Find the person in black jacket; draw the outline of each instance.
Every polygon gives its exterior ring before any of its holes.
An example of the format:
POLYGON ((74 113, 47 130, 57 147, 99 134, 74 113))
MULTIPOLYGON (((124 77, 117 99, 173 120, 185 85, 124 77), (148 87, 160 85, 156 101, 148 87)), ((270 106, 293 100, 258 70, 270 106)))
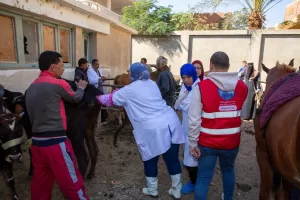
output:
POLYGON ((78 82, 79 80, 83 80, 87 82, 88 82, 87 70, 88 68, 88 62, 85 58, 81 58, 80 60, 79 58, 78 64, 78 68, 77 66, 75 70, 74 81, 78 82))
POLYGON ((174 106, 176 100, 175 95, 176 90, 177 88, 177 84, 174 78, 172 73, 171 73, 169 68, 167 65, 168 60, 165 57, 161 56, 157 59, 157 69, 160 70, 160 74, 157 81, 157 84, 161 92, 162 96, 162 97, 166 102, 166 104, 172 107, 174 106))

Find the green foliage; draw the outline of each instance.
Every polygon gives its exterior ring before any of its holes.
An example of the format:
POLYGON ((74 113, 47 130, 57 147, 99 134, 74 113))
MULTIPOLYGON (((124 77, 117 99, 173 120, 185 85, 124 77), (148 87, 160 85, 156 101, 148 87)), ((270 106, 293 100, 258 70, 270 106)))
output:
POLYGON ((227 13, 222 21, 222 29, 225 30, 242 30, 247 29, 248 25, 248 23, 247 21, 249 13, 247 9, 245 8, 239 11, 236 11, 232 14, 227 13))
MULTIPOLYGON (((224 20, 223 19, 220 23, 208 24, 201 14, 197 14, 192 12, 182 13, 172 13, 172 7, 170 6, 166 7, 157 5, 157 0, 139 0, 130 6, 124 7, 122 11, 123 15, 122 18, 122 22, 132 28, 138 31, 139 34, 144 35, 166 36, 177 30, 218 30, 222 29, 227 30, 241 29, 245 29, 247 26, 248 9, 244 9, 240 11, 237 11, 232 14, 227 14, 224 20)), ((208 5, 213 6, 214 1, 222 1, 220 0, 208 0, 209 1, 213 1, 208 5)), ((226 0, 229 1, 237 1, 235 0, 226 0)), ((203 0, 203 1, 207 2, 207 0, 203 0)), ((204 3, 200 5, 204 5, 204 3)))
POLYGON ((283 0, 200 0, 200 2, 193 7, 193 10, 200 11, 201 11, 205 9, 210 8, 216 9, 220 4, 224 4, 231 5, 235 3, 237 3, 241 5, 245 8, 250 11, 248 15, 248 20, 247 18, 248 23, 248 27, 250 30, 263 28, 264 26, 265 18, 265 14, 271 9, 283 0))
POLYGON ((192 13, 176 13, 172 15, 172 21, 175 25, 175 29, 178 30, 195 30, 195 21, 192 13))
POLYGON ((176 29, 173 20, 172 22, 171 6, 166 7, 157 5, 157 0, 141 0, 134 3, 134 5, 128 6, 123 8, 122 12, 123 14, 122 18, 122 22, 138 31, 139 34, 146 35, 155 35, 160 36, 169 35, 176 29))

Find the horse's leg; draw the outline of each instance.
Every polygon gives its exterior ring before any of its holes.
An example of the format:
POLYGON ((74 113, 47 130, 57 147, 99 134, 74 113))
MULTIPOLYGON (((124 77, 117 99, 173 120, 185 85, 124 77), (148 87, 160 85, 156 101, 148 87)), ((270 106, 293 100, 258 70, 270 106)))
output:
POLYGON ((10 195, 11 195, 10 199, 13 200, 19 200, 18 196, 15 189, 15 185, 14 178, 13 174, 12 163, 11 163, 4 161, 3 164, 3 177, 6 183, 6 184, 10 189, 10 195))
POLYGON ((100 106, 96 106, 96 107, 91 109, 88 116, 88 120, 85 135, 85 139, 88 149, 91 161, 91 164, 89 172, 87 176, 88 179, 92 179, 95 174, 95 169, 97 161, 97 158, 99 150, 96 142, 95 133, 95 128, 97 125, 98 117, 100 110, 100 106))
POLYGON ((275 200, 296 200, 296 199, 298 200, 298 198, 294 199, 290 199, 293 185, 291 184, 287 181, 283 179, 282 180, 282 186, 279 191, 280 192, 276 193, 275 200))
POLYGON ((114 135, 113 145, 116 147, 118 147, 117 142, 118 135, 119 133, 127 123, 128 121, 128 117, 126 112, 124 112, 125 118, 123 122, 117 129, 114 134, 114 135))
POLYGON ((85 174, 87 170, 89 162, 89 159, 88 154, 84 145, 84 139, 80 140, 82 141, 75 140, 71 140, 72 145, 74 152, 75 155, 77 160, 79 170, 82 176, 85 177, 85 174))
POLYGON ((273 176, 273 169, 271 165, 267 151, 266 145, 260 146, 259 143, 257 143, 256 152, 257 159, 260 171, 261 179, 260 188, 259 199, 262 200, 269 200, 271 197, 272 190, 273 176))

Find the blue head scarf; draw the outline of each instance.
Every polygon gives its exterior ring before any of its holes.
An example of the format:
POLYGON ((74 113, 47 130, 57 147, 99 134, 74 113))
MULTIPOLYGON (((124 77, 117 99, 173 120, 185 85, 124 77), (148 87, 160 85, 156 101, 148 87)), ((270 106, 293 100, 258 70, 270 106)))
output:
MULTIPOLYGON (((198 79, 197 72, 196 73, 196 69, 192 64, 186 63, 188 64, 185 64, 181 67, 180 72, 181 77, 183 77, 185 75, 191 77, 192 77, 193 81, 193 83, 198 79)), ((193 90, 192 89, 192 87, 190 86, 186 86, 185 84, 186 89, 189 91, 193 90)))
POLYGON ((150 74, 147 67, 144 64, 137 62, 135 63, 134 63, 130 66, 131 80, 133 82, 137 80, 148 80, 150 78, 150 74))

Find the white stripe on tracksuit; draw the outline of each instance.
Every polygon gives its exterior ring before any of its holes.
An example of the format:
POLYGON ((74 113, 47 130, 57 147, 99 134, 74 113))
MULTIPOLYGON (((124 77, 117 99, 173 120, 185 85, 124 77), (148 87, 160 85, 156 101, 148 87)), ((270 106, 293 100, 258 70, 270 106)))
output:
MULTIPOLYGON (((75 167, 74 167, 72 159, 70 157, 67 152, 65 143, 63 142, 59 144, 64 158, 66 164, 69 172, 70 177, 71 176, 73 183, 77 182, 78 180, 76 173, 75 167)), ((83 196, 83 192, 81 188, 78 192, 77 191, 80 200, 85 200, 87 199, 83 196)))

